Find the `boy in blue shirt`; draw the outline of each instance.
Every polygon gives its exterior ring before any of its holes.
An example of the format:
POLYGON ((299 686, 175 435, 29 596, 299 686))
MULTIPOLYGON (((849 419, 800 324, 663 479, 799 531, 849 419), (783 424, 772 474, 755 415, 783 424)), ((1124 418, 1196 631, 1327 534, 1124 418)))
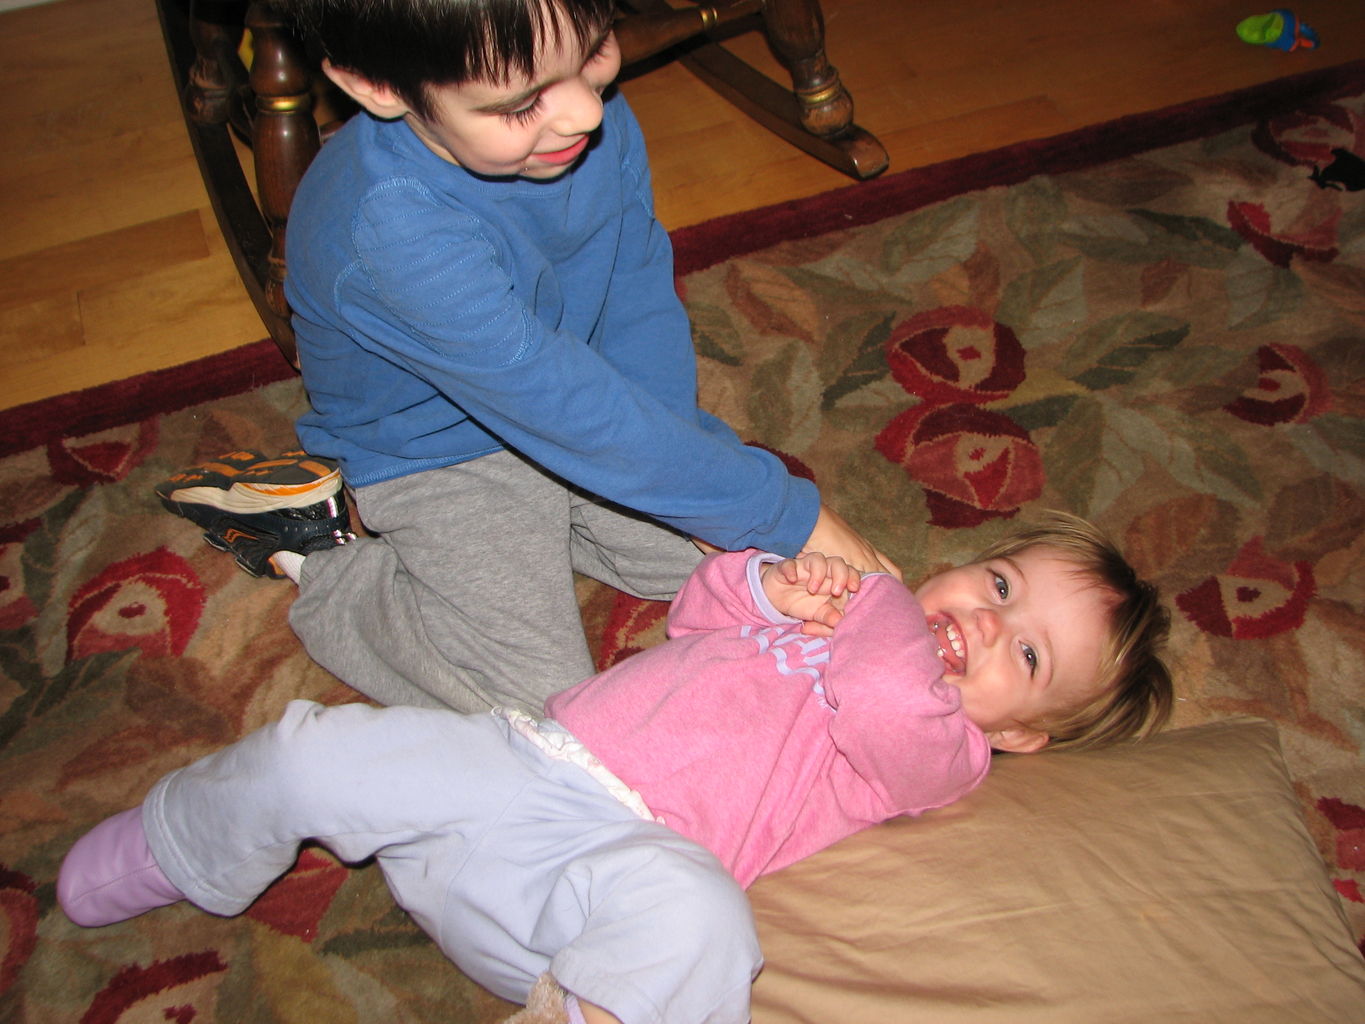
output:
POLYGON ((290 620, 314 659, 381 703, 477 710, 504 703, 539 713, 543 698, 592 673, 573 586, 575 571, 645 598, 668 599, 698 563, 698 542, 723 549, 822 550, 866 571, 887 568, 884 558, 771 454, 743 444, 724 423, 698 409, 689 323, 674 290, 670 241, 655 217, 644 140, 624 98, 608 91, 621 65, 610 0, 405 0, 378 5, 348 0, 291 0, 283 6, 323 48, 325 74, 364 109, 325 145, 296 193, 289 222, 287 287, 311 409, 296 426, 310 456, 267 461, 244 452, 219 472, 191 471, 157 487, 165 506, 206 528, 206 537, 257 575, 287 575, 301 586, 290 620), (337 462, 371 536, 350 542, 340 478, 316 456, 337 462))

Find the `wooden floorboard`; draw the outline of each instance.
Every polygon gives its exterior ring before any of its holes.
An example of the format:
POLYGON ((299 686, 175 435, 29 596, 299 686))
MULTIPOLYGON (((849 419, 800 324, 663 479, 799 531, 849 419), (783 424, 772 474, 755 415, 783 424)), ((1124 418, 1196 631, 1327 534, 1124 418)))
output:
MULTIPOLYGON (((61 0, 0 14, 0 118, 6 138, 0 171, 0 409, 176 364, 265 337, 217 232, 181 120, 151 0, 61 0)), ((1257 11, 1231 0, 1147 0, 1134 4, 1098 4, 1089 0, 824 0, 828 52, 854 97, 857 121, 886 144, 894 172, 1219 94, 1293 74, 1365 58, 1365 3, 1318 0, 1293 9, 1323 37, 1319 50, 1288 53, 1243 44, 1233 32, 1239 19, 1257 11)), ((852 183, 744 118, 679 65, 669 65, 623 83, 649 141, 660 218, 671 228, 852 183)), ((775 75, 778 69, 757 34, 727 45, 775 75)))

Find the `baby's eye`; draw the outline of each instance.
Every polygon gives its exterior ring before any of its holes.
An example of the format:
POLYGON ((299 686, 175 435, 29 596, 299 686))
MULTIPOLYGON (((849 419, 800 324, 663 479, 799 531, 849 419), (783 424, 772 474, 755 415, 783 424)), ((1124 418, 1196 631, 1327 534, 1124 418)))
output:
POLYGON ((1021 644, 1021 653, 1028 667, 1031 676, 1037 671, 1039 659, 1036 652, 1033 648, 1026 644, 1021 644))
POLYGON ((993 581, 999 597, 1003 600, 1008 598, 1010 591, 1010 587, 1008 582, 1004 577, 997 573, 993 573, 993 581))

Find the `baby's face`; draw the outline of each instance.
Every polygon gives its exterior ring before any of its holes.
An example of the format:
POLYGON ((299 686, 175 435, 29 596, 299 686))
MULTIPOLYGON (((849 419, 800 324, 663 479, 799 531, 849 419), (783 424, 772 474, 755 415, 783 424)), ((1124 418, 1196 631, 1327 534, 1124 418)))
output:
POLYGON ((1046 742, 1045 721, 1060 710, 1074 708, 1097 693, 1099 669, 1109 626, 1110 594, 1077 574, 1076 566, 1047 547, 1032 547, 1014 556, 959 567, 931 577, 915 591, 938 642, 947 680, 960 688, 966 715, 986 732, 997 749, 1035 750, 1046 742))

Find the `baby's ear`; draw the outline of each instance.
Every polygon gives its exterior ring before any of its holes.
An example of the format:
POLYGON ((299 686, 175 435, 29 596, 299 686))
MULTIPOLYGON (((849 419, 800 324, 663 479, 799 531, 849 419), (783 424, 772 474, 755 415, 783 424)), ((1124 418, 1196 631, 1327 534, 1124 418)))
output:
POLYGON ((1043 749, 1051 739, 1048 733, 1024 726, 1019 726, 989 733, 987 738, 993 749, 1013 753, 1031 753, 1043 749))
POLYGON ((391 120, 404 116, 410 109, 390 86, 375 83, 358 73, 336 66, 329 60, 324 60, 322 66, 324 74, 348 96, 374 116, 384 120, 391 120))

